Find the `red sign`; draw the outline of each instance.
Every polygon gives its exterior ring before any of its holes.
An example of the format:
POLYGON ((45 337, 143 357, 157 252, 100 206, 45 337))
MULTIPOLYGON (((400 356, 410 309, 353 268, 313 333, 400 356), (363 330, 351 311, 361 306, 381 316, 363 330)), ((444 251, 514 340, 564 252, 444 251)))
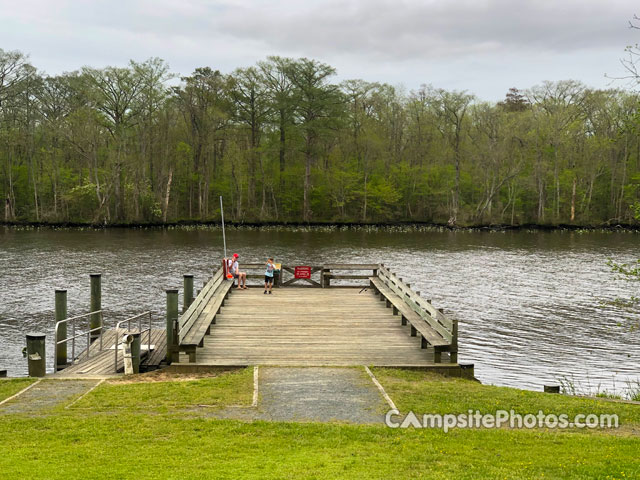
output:
POLYGON ((294 269, 294 277, 297 279, 307 279, 311 278, 311 267, 309 266, 295 266, 294 269))

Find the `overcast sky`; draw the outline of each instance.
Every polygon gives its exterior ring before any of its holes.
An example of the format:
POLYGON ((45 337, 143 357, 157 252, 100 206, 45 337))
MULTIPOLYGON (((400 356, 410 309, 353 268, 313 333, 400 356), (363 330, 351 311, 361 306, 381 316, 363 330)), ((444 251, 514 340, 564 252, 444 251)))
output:
MULTIPOLYGON (((640 3, 635 0, 372 0, 336 1, 304 0, 0 0, 0 48, 28 53, 34 66, 52 75, 84 66, 126 65, 129 59, 140 61, 157 56, 167 61, 174 72, 186 75, 198 66, 209 66, 227 73, 238 67, 251 65, 269 55, 314 58, 334 66, 338 72, 337 80, 353 78, 404 85, 409 91, 424 83, 451 90, 466 90, 485 100, 500 100, 509 87, 527 88, 547 80, 577 79, 592 87, 605 88, 612 82, 603 75, 623 75, 619 61, 627 45, 640 42, 640 30, 629 30, 628 23, 635 13, 640 15, 640 3)), ((618 82, 612 86, 623 87, 624 83, 618 82)))

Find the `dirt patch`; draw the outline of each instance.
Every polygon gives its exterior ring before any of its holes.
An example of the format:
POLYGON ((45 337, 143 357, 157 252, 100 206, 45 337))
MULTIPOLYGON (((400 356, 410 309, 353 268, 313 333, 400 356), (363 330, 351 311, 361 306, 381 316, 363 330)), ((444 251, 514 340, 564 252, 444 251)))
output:
POLYGON ((0 414, 24 414, 37 415, 50 413, 53 408, 69 402, 88 391, 98 383, 94 380, 78 380, 66 379, 64 380, 44 380, 36 384, 18 397, 1 406, 0 409, 0 414))
POLYGON ((237 370, 236 368, 230 368, 207 372, 195 373, 179 373, 168 371, 161 369, 150 372, 110 379, 106 382, 113 384, 153 383, 154 382, 168 382, 191 381, 200 379, 217 377, 237 370))

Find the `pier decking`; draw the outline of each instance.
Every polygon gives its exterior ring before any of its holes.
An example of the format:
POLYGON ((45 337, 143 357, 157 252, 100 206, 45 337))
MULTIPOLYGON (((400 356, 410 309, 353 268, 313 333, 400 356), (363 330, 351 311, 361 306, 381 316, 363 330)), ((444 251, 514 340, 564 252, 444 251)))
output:
MULTIPOLYGON (((426 366, 434 363, 432 350, 422 350, 419 338, 410 336, 409 326, 401 326, 401 321, 370 289, 336 288, 275 288, 272 295, 264 295, 261 287, 244 290, 232 290, 198 352, 196 365, 321 365, 342 366, 351 365, 426 366)), ((188 355, 182 353, 179 363, 189 363, 188 355)))
MULTIPOLYGON (((181 316, 176 325, 177 341, 172 349, 174 368, 188 370, 212 366, 276 365, 333 366, 365 365, 457 368, 457 321, 450 319, 384 266, 376 264, 305 266, 308 278, 278 278, 273 293, 265 295, 260 284, 245 290, 233 289, 221 270, 207 283, 190 308, 181 316), (360 285, 345 287, 344 282, 358 280, 360 285)), ((283 266, 282 273, 292 277, 296 268, 283 266)), ((264 265, 245 265, 244 269, 262 270, 264 265)), ((261 274, 248 274, 249 278, 262 278, 261 274)))
MULTIPOLYGON (((102 341, 103 349, 100 351, 100 342, 96 341, 90 345, 90 353, 88 359, 85 349, 79 356, 76 362, 55 374, 60 377, 85 377, 115 375, 124 371, 124 354, 121 342, 117 366, 115 356, 114 347, 116 343, 115 330, 111 329, 104 332, 102 341)), ((142 357, 141 362, 143 366, 158 366, 165 358, 167 349, 166 338, 166 331, 162 329, 151 329, 151 341, 152 349, 150 355, 145 348, 148 343, 148 332, 142 333, 142 357)))
MULTIPOLYGON (((150 318, 150 311, 117 324, 128 328, 118 330, 121 338, 116 340, 115 330, 98 329, 101 336, 91 344, 89 359, 83 351, 73 364, 55 374, 63 376, 112 375, 123 370, 124 353, 117 358, 114 347, 123 343, 122 335, 131 330, 131 322, 138 323, 142 346, 148 346, 150 331, 152 351, 141 349, 141 365, 156 366, 171 364, 174 370, 195 371, 213 367, 235 367, 253 365, 310 366, 350 366, 357 365, 432 368, 441 372, 457 370, 458 323, 433 306, 382 264, 351 265, 328 265, 299 267, 283 266, 272 294, 264 294, 262 286, 255 284, 244 290, 232 288, 233 281, 226 278, 223 269, 219 269, 192 299, 193 277, 185 274, 185 304, 180 316, 178 309, 178 289, 167 290, 167 329, 142 329, 142 318, 150 318), (354 279, 361 284, 353 285, 354 279)), ((251 279, 262 278, 264 264, 244 265, 244 269, 261 271, 247 275, 251 279)))

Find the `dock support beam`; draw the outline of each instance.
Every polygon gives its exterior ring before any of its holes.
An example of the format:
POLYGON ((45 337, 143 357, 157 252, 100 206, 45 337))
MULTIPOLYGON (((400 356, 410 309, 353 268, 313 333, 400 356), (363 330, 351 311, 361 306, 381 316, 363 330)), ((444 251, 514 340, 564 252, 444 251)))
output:
POLYGON ((167 289, 166 292, 167 296, 166 307, 167 311, 166 320, 166 329, 167 347, 166 360, 168 364, 171 364, 174 359, 174 352, 177 356, 177 351, 176 347, 177 343, 177 335, 176 328, 178 320, 178 289, 167 289))
POLYGON ((450 363, 458 363, 458 321, 455 317, 452 320, 452 344, 450 348, 450 363))
MULTIPOLYGON (((62 322, 55 333, 55 351, 57 368, 61 369, 65 367, 67 363, 67 343, 57 343, 67 339, 67 324, 62 322)), ((55 289, 55 319, 56 323, 67 318, 67 289, 55 289)))
POLYGON ((130 334, 132 337, 132 341, 130 345, 131 353, 132 365, 133 373, 136 374, 140 373, 141 349, 141 332, 135 332, 130 334))
MULTIPOLYGON (((102 309, 101 302, 101 274, 90 274, 91 285, 90 304, 90 312, 96 312, 102 309)), ((101 325, 101 313, 98 313, 91 315, 90 324, 90 328, 91 330, 99 328, 101 325)), ((101 332, 95 331, 91 333, 91 340, 92 342, 100 336, 101 332)))
POLYGON ((183 314, 187 310, 192 303, 194 299, 194 294, 193 296, 194 288, 194 276, 188 274, 183 276, 184 297, 183 300, 183 314))
POLYGON ((26 334, 26 341, 27 345, 26 350, 26 354, 28 361, 28 375, 31 377, 44 377, 46 374, 45 335, 38 333, 26 334))

